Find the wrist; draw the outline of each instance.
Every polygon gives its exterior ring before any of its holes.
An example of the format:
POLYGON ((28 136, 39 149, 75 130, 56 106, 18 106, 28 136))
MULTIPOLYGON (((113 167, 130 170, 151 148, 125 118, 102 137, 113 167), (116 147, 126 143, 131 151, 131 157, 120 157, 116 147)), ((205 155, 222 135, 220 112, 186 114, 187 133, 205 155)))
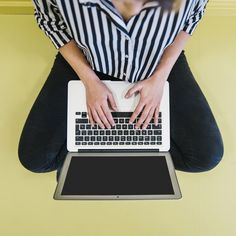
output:
POLYGON ((167 70, 162 70, 164 69, 160 70, 162 69, 157 69, 153 74, 151 77, 152 80, 157 80, 163 82, 164 82, 168 79, 169 73, 169 71, 167 70))
POLYGON ((85 87, 89 87, 94 85, 94 83, 100 81, 100 80, 94 71, 91 69, 92 70, 87 70, 82 72, 81 70, 80 73, 77 73, 78 76, 83 83, 85 87))

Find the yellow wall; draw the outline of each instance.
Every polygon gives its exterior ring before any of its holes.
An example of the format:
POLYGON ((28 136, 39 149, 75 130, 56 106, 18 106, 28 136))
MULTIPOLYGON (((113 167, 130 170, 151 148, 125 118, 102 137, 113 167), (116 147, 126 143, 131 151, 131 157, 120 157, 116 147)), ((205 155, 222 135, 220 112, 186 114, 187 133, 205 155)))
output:
POLYGON ((177 172, 183 196, 180 201, 79 201, 54 201, 52 197, 56 185, 55 172, 43 174, 34 174, 24 169, 18 161, 17 148, 20 133, 28 113, 51 68, 56 51, 50 42, 38 28, 32 15, 24 16, 0 15, 0 74, 0 105, 1 109, 0 120, 0 235, 7 236, 23 235, 28 236, 40 236, 44 235, 57 236, 71 235, 92 236, 147 236, 168 235, 191 236, 236 236, 236 190, 235 186, 236 176, 236 129, 235 125, 236 109, 235 103, 236 73, 236 32, 235 28, 236 16, 226 13, 220 16, 207 12, 204 19, 201 23, 186 47, 186 54, 193 72, 199 84, 206 96, 221 129, 225 145, 225 152, 224 159, 218 167, 208 173, 194 174, 177 172))

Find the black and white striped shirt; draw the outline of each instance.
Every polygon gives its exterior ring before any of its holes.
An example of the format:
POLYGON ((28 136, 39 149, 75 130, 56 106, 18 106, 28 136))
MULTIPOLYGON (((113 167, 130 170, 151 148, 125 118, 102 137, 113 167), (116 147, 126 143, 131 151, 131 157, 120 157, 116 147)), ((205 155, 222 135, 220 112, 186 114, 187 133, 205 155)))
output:
POLYGON ((135 82, 150 77, 156 68, 165 48, 171 44, 179 32, 182 30, 192 35, 196 27, 203 15, 207 4, 209 0, 182 0, 181 5, 178 11, 173 10, 169 12, 161 8, 157 0, 151 0, 145 3, 142 9, 138 14, 133 16, 126 22, 113 4, 111 0, 33 0, 34 8, 34 16, 39 26, 51 40, 57 49, 61 47, 72 39, 74 39, 79 47, 83 52, 92 69, 117 78, 131 82, 135 82))

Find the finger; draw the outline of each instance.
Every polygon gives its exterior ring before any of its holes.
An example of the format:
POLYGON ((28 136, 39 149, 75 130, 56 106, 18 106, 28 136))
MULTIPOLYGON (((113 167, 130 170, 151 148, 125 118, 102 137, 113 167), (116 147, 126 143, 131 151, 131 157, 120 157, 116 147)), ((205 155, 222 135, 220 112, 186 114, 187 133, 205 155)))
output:
POLYGON ((157 107, 155 111, 154 118, 154 123, 157 127, 158 122, 159 112, 159 107, 157 107))
POLYGON ((117 110, 117 106, 115 102, 114 98, 112 94, 108 94, 108 100, 110 103, 111 107, 113 110, 117 110))
POLYGON ((132 123, 133 123, 136 118, 140 113, 142 110, 144 106, 144 104, 141 100, 139 103, 132 114, 130 119, 129 122, 132 123))
POLYGON ((101 120, 100 121, 100 117, 98 115, 97 111, 95 109, 91 109, 91 113, 92 113, 94 119, 100 127, 104 129, 105 127, 101 120))
POLYGON ((97 108, 97 112, 102 122, 107 128, 111 128, 110 124, 107 119, 105 114, 104 113, 102 108, 100 107, 102 106, 98 106, 97 108))
POLYGON ((88 114, 89 118, 89 122, 90 122, 93 128, 94 125, 94 121, 89 107, 87 107, 88 114))
POLYGON ((151 107, 152 106, 146 105, 142 113, 142 114, 138 120, 137 124, 136 125, 137 128, 139 128, 143 122, 147 117, 150 111, 151 107))
POLYGON ((149 113, 145 121, 142 126, 142 129, 146 129, 146 128, 150 122, 153 116, 155 111, 155 107, 153 108, 151 108, 149 113))
POLYGON ((105 104, 101 104, 103 105, 101 106, 104 114, 105 114, 106 117, 111 126, 114 126, 115 124, 114 120, 113 119, 113 115, 112 117, 111 111, 110 111, 108 106, 106 102, 105 104))
POLYGON ((133 93, 134 93, 140 90, 141 86, 140 87, 140 83, 135 84, 132 88, 131 88, 128 90, 125 96, 127 98, 133 95, 133 93))

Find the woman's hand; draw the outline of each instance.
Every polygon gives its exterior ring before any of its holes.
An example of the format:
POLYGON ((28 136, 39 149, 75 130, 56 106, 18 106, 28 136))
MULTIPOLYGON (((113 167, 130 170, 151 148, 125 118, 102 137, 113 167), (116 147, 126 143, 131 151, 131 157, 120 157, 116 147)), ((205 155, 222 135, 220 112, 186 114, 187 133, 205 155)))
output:
POLYGON ((97 79, 92 81, 92 83, 88 84, 85 85, 86 89, 86 101, 89 118, 91 125, 93 126, 96 121, 101 128, 106 128, 104 127, 105 125, 108 129, 115 125, 109 106, 110 105, 111 109, 115 111, 117 111, 117 106, 116 106, 114 98, 111 91, 110 90, 98 77, 97 79), (110 104, 108 103, 109 100, 110 104))
POLYGON ((139 102, 130 119, 130 123, 132 123, 139 114, 141 111, 142 113, 135 127, 139 128, 143 122, 142 129, 145 129, 148 125, 152 118, 154 117, 154 122, 156 126, 158 122, 159 110, 159 108, 163 93, 164 85, 166 80, 160 77, 158 79, 157 76, 152 76, 147 79, 139 81, 131 88, 126 93, 127 97, 125 96, 127 98, 131 96, 136 92, 140 92, 140 98, 139 102))

